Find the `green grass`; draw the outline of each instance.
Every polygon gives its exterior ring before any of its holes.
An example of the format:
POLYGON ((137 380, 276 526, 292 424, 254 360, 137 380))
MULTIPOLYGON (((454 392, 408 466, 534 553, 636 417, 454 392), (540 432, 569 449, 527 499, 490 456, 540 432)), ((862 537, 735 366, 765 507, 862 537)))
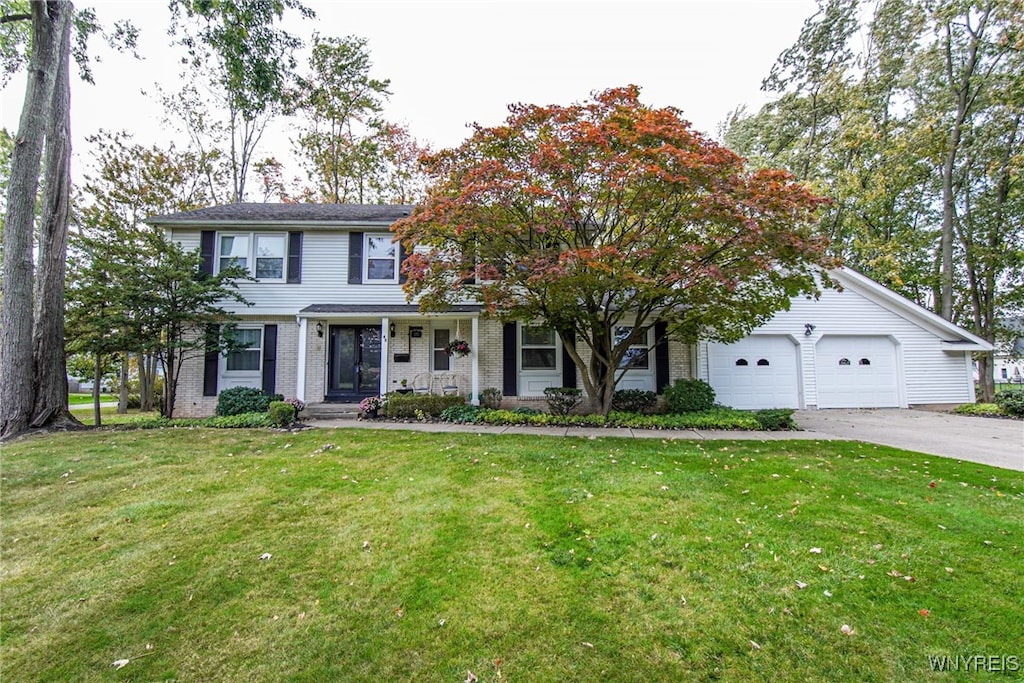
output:
MULTIPOLYGON (((2 450, 1 678, 5 681, 183 680, 188 681, 464 681, 470 669, 482 681, 961 680, 965 674, 929 674, 928 655, 1024 655, 1020 638, 1021 597, 1024 593, 1024 474, 862 444, 817 442, 622 440, 320 429, 291 433, 251 430, 167 429, 64 434, 9 443, 2 450)), ((1007 677, 972 673, 971 680, 1007 677)))
MULTIPOLYGON (((92 393, 71 393, 69 396, 69 405, 74 406, 86 404, 91 406, 93 402, 93 397, 92 393)), ((101 402, 114 402, 118 401, 118 396, 111 394, 101 394, 100 396, 101 402)))
MULTIPOLYGON (((160 416, 158 411, 142 412, 136 409, 130 409, 126 414, 118 414, 116 406, 105 406, 100 408, 101 414, 101 421, 103 426, 124 425, 137 421, 160 416)), ((94 407, 90 405, 70 405, 70 413, 86 426, 95 426, 94 407)))

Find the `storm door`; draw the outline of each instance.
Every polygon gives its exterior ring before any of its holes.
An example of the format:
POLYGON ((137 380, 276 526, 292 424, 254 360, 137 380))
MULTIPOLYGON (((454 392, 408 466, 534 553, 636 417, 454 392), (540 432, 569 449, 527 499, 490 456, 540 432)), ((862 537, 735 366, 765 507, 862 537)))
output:
POLYGON ((336 325, 329 325, 329 331, 327 400, 357 400, 367 396, 380 394, 381 355, 381 332, 379 327, 336 325))

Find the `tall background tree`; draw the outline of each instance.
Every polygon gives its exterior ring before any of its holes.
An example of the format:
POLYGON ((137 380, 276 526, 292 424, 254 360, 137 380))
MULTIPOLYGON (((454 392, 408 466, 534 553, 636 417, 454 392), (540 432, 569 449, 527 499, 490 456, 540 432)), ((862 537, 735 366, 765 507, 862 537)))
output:
POLYGON ((187 84, 180 94, 163 98, 175 119, 184 124, 194 142, 202 141, 204 153, 221 150, 228 165, 231 181, 230 202, 245 202, 249 177, 260 141, 269 122, 282 112, 294 89, 295 53, 303 44, 299 38, 281 28, 280 23, 286 11, 292 10, 309 19, 316 15, 298 0, 218 0, 211 2, 172 0, 170 4, 172 16, 171 30, 188 52, 188 74, 182 74, 187 84), (217 104, 213 109, 202 106, 204 99, 217 104))
POLYGON ((426 151, 404 127, 385 121, 381 116, 385 102, 390 95, 390 81, 373 78, 370 73, 372 65, 367 40, 354 36, 336 38, 315 36, 307 75, 300 78, 291 109, 300 122, 300 134, 292 143, 312 186, 302 193, 303 199, 331 203, 407 203, 422 195, 425 180, 419 171, 418 157, 426 151))
POLYGON ((744 171, 742 158, 690 129, 677 109, 654 109, 639 102, 639 88, 632 86, 595 93, 590 101, 568 106, 514 105, 504 126, 479 128, 460 147, 435 154, 427 160, 433 181, 426 200, 394 228, 401 240, 418 248, 406 261, 408 294, 420 296, 420 308, 439 311, 461 300, 479 301, 491 316, 540 323, 555 329, 582 374, 583 385, 595 409, 608 413, 616 385, 628 367, 627 354, 660 322, 670 336, 689 341, 701 337, 735 341, 788 305, 792 295, 816 293, 815 270, 835 263, 825 255, 826 240, 813 233, 814 215, 822 200, 778 170, 744 171))
MULTIPOLYGON (((1024 278, 1024 214, 1020 212, 1024 158, 1020 121, 1024 103, 1024 13, 1019 0, 881 0, 871 3, 855 0, 819 0, 819 12, 806 21, 798 41, 782 54, 762 86, 777 98, 752 116, 738 111, 723 131, 726 145, 749 157, 753 165, 782 165, 835 201, 822 218, 822 228, 832 239, 833 249, 853 267, 998 345, 1010 320, 1021 314, 1024 278)), ((978 363, 982 397, 992 399, 991 354, 981 354, 978 363)))

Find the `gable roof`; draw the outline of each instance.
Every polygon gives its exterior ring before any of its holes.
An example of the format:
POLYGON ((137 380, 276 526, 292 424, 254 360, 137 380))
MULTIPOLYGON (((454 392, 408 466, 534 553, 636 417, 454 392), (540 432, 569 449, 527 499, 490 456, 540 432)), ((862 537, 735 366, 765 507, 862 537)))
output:
POLYGON ((375 224, 389 225, 409 215, 414 207, 410 205, 395 205, 276 203, 241 203, 207 207, 190 211, 148 217, 145 222, 155 226, 174 227, 224 225, 323 227, 375 224))
POLYGON ((984 339, 922 307, 864 275, 847 267, 842 267, 828 272, 830 276, 841 285, 864 295, 897 314, 937 334, 951 350, 974 351, 989 351, 993 349, 993 345, 984 339))

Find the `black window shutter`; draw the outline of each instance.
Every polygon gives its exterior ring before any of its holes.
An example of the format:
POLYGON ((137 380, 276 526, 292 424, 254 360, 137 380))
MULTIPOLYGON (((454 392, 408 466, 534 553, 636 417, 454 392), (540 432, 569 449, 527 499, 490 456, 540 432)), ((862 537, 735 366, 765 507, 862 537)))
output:
POLYGON ((202 259, 202 264, 201 273, 204 275, 213 275, 214 271, 215 255, 215 242, 216 232, 211 230, 205 230, 201 232, 201 244, 200 251, 202 259))
POLYGON ((503 396, 516 396, 518 392, 517 361, 517 324, 513 322, 503 324, 503 396))
POLYGON ((293 231, 288 233, 287 281, 287 283, 292 283, 296 284, 301 283, 302 249, 303 233, 300 231, 293 231))
POLYGON ((204 363, 204 373, 203 396, 217 396, 218 392, 218 387, 219 353, 218 346, 219 326, 214 324, 206 326, 206 347, 204 363))
MULTIPOLYGON (((576 366, 572 358, 563 343, 562 354, 562 387, 576 388, 576 366)), ((568 332, 569 339, 575 340, 575 332, 568 332)))
POLYGON ((408 255, 403 242, 399 242, 399 283, 403 284, 408 281, 408 277, 401 269, 408 255))
POLYGON ((362 284, 363 259, 363 232, 349 232, 349 263, 348 284, 362 284))
POLYGON ((277 337, 278 325, 264 325, 263 351, 262 374, 262 389, 265 393, 272 394, 276 393, 276 363, 277 337))
POLYGON ((660 394, 669 384, 669 349, 667 333, 667 324, 664 322, 656 322, 654 327, 655 335, 655 345, 654 349, 655 363, 656 392, 660 394))

